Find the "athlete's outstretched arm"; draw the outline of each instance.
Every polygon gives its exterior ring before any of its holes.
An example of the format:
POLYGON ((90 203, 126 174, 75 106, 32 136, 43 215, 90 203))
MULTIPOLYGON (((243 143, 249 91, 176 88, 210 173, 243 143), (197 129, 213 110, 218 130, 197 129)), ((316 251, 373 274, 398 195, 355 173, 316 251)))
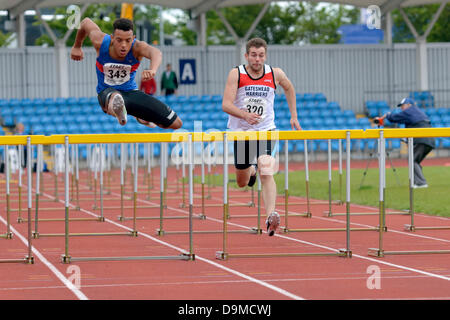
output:
POLYGON ((148 80, 154 77, 162 61, 162 55, 161 51, 157 48, 150 45, 143 41, 138 41, 138 39, 133 47, 133 53, 136 58, 140 60, 144 57, 151 61, 150 69, 142 71, 142 80, 148 80))
POLYGON ((299 125, 296 104, 296 100, 295 89, 291 82, 286 75, 282 69, 278 68, 274 68, 275 78, 284 90, 286 98, 291 115, 290 123, 292 129, 301 130, 300 123, 299 125))
POLYGON ((238 107, 234 105, 234 101, 236 97, 237 92, 238 76, 238 69, 234 67, 229 73, 226 84, 223 96, 222 107, 223 111, 235 117, 240 118, 246 120, 250 124, 255 124, 259 122, 261 118, 258 114, 254 113, 250 113, 244 110, 239 109, 238 107))
POLYGON ((82 60, 84 56, 83 52, 81 48, 84 40, 88 36, 97 52, 100 51, 99 50, 104 37, 105 33, 101 31, 99 27, 89 18, 84 18, 80 24, 80 28, 77 32, 74 44, 71 51, 71 58, 74 60, 82 60))

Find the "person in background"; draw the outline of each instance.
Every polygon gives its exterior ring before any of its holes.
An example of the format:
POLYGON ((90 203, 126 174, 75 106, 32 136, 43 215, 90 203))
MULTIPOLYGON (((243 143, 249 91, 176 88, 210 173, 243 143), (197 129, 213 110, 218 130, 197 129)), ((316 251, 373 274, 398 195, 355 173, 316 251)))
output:
MULTIPOLYGON (((402 111, 397 113, 393 113, 389 112, 378 119, 382 124, 385 118, 390 122, 404 124, 406 128, 427 128, 431 127, 430 121, 426 114, 418 107, 413 99, 409 98, 404 98, 398 105, 402 111)), ((414 138, 414 188, 424 188, 429 187, 423 173, 421 163, 425 158, 435 147, 435 139, 430 137, 423 138, 414 138)))
POLYGON ((168 96, 177 93, 178 85, 177 77, 175 72, 173 71, 172 70, 171 65, 170 63, 166 65, 166 70, 163 74, 161 80, 161 94, 165 89, 165 95, 168 96))

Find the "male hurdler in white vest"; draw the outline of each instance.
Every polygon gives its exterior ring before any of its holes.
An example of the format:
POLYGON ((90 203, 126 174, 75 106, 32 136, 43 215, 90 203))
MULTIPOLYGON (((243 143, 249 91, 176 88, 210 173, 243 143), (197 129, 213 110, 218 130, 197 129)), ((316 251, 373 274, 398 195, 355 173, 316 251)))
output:
MULTIPOLYGON (((229 114, 228 128, 233 131, 267 131, 276 130, 274 106, 275 91, 278 85, 283 88, 291 115, 290 122, 292 130, 301 130, 297 115, 295 90, 291 82, 281 68, 273 68, 265 63, 267 55, 267 43, 263 39, 255 38, 247 41, 245 57, 248 63, 232 69, 229 73, 224 92, 222 105, 223 111, 229 114)), ((267 217, 266 224, 268 235, 273 236, 280 223, 280 216, 275 210, 277 191, 273 175, 275 171, 275 160, 272 154, 276 141, 234 141, 234 163, 236 170, 236 180, 239 187, 252 186, 256 180, 256 175, 259 171, 262 188, 262 196, 267 217)))

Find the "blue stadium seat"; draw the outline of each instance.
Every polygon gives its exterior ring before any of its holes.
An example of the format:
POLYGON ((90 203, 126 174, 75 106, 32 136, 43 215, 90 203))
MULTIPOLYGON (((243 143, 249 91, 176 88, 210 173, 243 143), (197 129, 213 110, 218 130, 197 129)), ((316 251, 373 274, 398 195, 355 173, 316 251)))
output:
POLYGON ((379 116, 379 112, 378 108, 377 103, 376 101, 366 101, 366 108, 368 112, 368 116, 371 118, 373 118, 379 116))
POLYGON ((441 116, 441 117, 450 113, 449 109, 450 111, 450 109, 441 107, 436 109, 436 113, 440 116, 441 116))
POLYGON ((441 118, 441 120, 445 125, 450 126, 450 114, 446 114, 448 115, 443 115, 441 118))
POLYGON ((38 135, 45 135, 45 133, 46 127, 40 124, 37 124, 32 127, 33 134, 38 135))
POLYGON ((316 141, 317 149, 320 151, 327 151, 328 149, 328 141, 326 140, 318 140, 316 141))
POLYGON ((443 138, 442 141, 442 148, 450 148, 450 138, 443 138))
POLYGON ((303 101, 306 102, 313 102, 314 100, 314 95, 310 93, 305 93, 303 96, 303 101))
POLYGON ((187 103, 188 101, 188 97, 184 95, 179 95, 176 100, 179 103, 187 103))
POLYGON ((65 104, 68 105, 77 105, 78 103, 78 99, 74 97, 69 97, 68 99, 67 97, 65 104))
POLYGON ((354 117, 347 117, 346 120, 346 124, 350 126, 356 126, 358 123, 356 118, 354 117))
POLYGON ((438 115, 432 115, 434 116, 430 116, 430 120, 432 125, 436 124, 441 122, 441 117, 438 115))
POLYGON ((391 148, 394 149, 400 149, 401 145, 401 140, 399 139, 392 139, 391 142, 391 148))
POLYGON ((70 134, 76 134, 81 133, 79 129, 79 128, 78 124, 74 123, 69 123, 67 126, 67 132, 70 134))
POLYGON ((328 109, 328 105, 326 101, 321 101, 317 103, 316 108, 321 109, 319 110, 327 111, 328 109))
POLYGON ((338 103, 336 102, 331 101, 333 102, 328 102, 328 109, 333 110, 340 110, 340 107, 338 103))
POLYGON ((377 140, 373 139, 368 139, 366 143, 366 148, 371 151, 376 151, 377 149, 377 140))
POLYGON ((211 97, 211 101, 215 103, 221 103, 222 101, 222 95, 214 95, 211 97))
POLYGON ((295 150, 298 152, 304 152, 304 141, 300 140, 298 141, 292 142, 295 143, 295 150))
POLYGON ((304 109, 309 111, 310 112, 314 110, 316 110, 316 106, 314 102, 310 101, 309 102, 305 102, 303 105, 303 107, 304 109))
POLYGON ((202 95, 200 99, 201 102, 205 103, 209 103, 211 101, 212 97, 211 95, 202 95))
POLYGON ((322 93, 316 93, 314 96, 314 101, 320 103, 318 102, 322 102, 326 103, 326 98, 324 94, 322 93))

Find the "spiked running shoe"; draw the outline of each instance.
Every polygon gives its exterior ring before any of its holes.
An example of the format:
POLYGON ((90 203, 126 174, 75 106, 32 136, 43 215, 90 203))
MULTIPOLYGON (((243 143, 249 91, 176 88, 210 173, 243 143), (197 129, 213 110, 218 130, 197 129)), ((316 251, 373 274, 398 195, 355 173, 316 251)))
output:
POLYGON ((115 94, 113 98, 111 99, 110 99, 108 108, 111 112, 111 114, 117 118, 119 122, 122 126, 126 124, 127 122, 127 113, 125 105, 123 98, 120 94, 115 94))
POLYGON ((276 212, 272 212, 268 217, 266 221, 267 231, 269 236, 273 236, 280 223, 280 217, 278 213, 276 212))

